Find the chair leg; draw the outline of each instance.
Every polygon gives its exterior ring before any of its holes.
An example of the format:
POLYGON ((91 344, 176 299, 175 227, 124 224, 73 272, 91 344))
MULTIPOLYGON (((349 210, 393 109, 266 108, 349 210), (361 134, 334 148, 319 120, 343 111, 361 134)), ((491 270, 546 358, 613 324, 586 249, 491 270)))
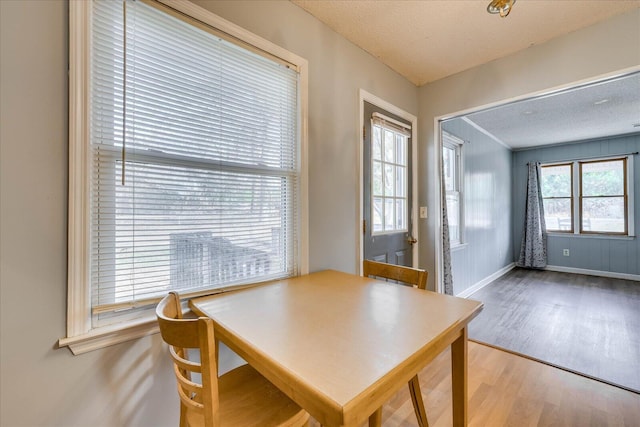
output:
POLYGON ((182 427, 188 427, 188 424, 186 414, 186 408, 182 402, 181 400, 180 405, 180 413, 179 426, 182 427))
POLYGON ((427 427, 429 426, 421 392, 418 375, 416 375, 410 380, 408 384, 410 391, 411 398, 416 416, 418 423, 419 427, 427 427))

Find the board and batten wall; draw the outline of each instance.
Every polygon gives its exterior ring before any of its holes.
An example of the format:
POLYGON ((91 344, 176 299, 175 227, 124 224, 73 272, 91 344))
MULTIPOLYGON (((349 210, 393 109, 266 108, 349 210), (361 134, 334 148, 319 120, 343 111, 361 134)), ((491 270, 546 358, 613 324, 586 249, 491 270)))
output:
POLYGON ((553 89, 565 87, 640 65, 640 8, 524 50, 425 85, 419 88, 419 172, 421 185, 418 190, 419 206, 428 206, 429 219, 421 224, 418 238, 420 247, 420 266, 430 270, 428 289, 435 288, 436 252, 437 237, 441 231, 434 208, 438 194, 435 129, 437 119, 451 117, 493 104, 526 97, 553 89))
POLYGON ((511 175, 512 171, 512 153, 510 149, 492 139, 462 119, 458 118, 443 122, 442 128, 453 135, 465 141, 462 150, 464 176, 463 181, 463 200, 464 222, 463 244, 452 248, 451 255, 454 294, 459 295, 471 290, 474 286, 486 280, 497 272, 509 267, 513 262, 511 209, 512 201, 511 175))
MULTIPOLYGON (((1 1, 0 6, 1 149, 0 154, 0 265, 0 426, 178 426, 178 398, 166 348, 157 334, 74 357, 67 348, 57 349, 57 342, 66 332, 67 271, 68 101, 67 69, 68 59, 68 1, 1 1)), ((358 186, 357 175, 359 124, 359 89, 363 89, 417 116, 417 90, 414 85, 289 1, 217 1, 197 3, 217 14, 309 60, 309 216, 310 270, 331 268, 355 273, 357 262, 356 233, 358 186)), ((231 356, 222 354, 222 370, 228 368, 231 356)))
MULTIPOLYGON (((636 237, 610 237, 594 235, 568 235, 560 233, 549 233, 548 238, 548 265, 550 269, 559 268, 570 272, 572 269, 587 270, 594 273, 611 274, 624 278, 630 274, 640 280, 640 240, 637 235, 640 231, 640 158, 637 154, 633 159, 634 169, 634 220, 636 237), (570 256, 563 256, 563 249, 569 249, 570 256)), ((518 258, 523 229, 526 200, 527 163, 537 161, 545 163, 599 156, 606 157, 640 151, 640 134, 544 147, 514 152, 513 171, 513 209, 514 227, 513 238, 514 258, 518 258)))

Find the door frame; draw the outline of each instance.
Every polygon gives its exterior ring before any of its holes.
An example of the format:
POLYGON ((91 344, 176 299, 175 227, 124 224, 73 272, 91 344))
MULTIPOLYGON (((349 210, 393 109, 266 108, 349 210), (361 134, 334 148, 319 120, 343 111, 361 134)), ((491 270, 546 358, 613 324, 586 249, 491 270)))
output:
MULTIPOLYGON (((435 291, 444 294, 443 273, 442 206, 442 180, 440 170, 442 163, 443 146, 441 137, 442 131, 441 127, 442 122, 450 119, 463 117, 470 114, 499 107, 504 105, 547 96, 579 87, 593 84, 616 77, 620 77, 640 71, 640 64, 622 69, 577 80, 552 87, 511 97, 446 114, 433 117, 434 157, 432 163, 434 168, 433 177, 435 184, 434 199, 435 239, 435 291)), ((514 247, 514 251, 520 250, 514 247)))
MULTIPOLYGON (((363 175, 364 169, 364 149, 363 144, 364 136, 363 132, 364 124, 364 102, 367 102, 387 111, 411 123, 411 139, 412 143, 411 156, 412 180, 412 190, 411 194, 412 202, 409 211, 412 225, 410 232, 413 237, 418 237, 418 215, 417 200, 418 196, 417 145, 417 132, 418 121, 416 116, 407 112, 375 95, 368 92, 363 89, 359 89, 358 150, 357 163, 358 185, 358 191, 356 227, 355 226, 357 247, 356 249, 357 257, 356 273, 362 276, 362 267, 364 256, 364 241, 362 229, 362 223, 364 216, 364 206, 363 202, 364 192, 364 179, 363 175)), ((412 246, 413 267, 417 267, 420 241, 412 246)))

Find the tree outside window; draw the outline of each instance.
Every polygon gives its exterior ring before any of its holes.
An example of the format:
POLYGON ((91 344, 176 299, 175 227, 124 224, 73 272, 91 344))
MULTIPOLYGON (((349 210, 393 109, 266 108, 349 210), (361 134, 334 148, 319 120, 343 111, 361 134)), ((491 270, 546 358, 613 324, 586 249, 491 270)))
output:
POLYGON ((617 159, 604 161, 580 162, 580 171, 581 193, 580 201, 581 225, 580 232, 594 233, 626 234, 627 228, 626 159, 617 159))
POLYGON ((581 234, 618 234, 625 235, 629 233, 627 158, 583 161, 576 161, 568 163, 543 165, 541 169, 541 181, 546 227, 548 231, 581 234))
POLYGON ((542 166, 541 171, 541 186, 543 199, 546 229, 549 231, 566 232, 573 232, 573 187, 572 172, 573 168, 571 163, 567 164, 562 164, 546 166, 542 166))

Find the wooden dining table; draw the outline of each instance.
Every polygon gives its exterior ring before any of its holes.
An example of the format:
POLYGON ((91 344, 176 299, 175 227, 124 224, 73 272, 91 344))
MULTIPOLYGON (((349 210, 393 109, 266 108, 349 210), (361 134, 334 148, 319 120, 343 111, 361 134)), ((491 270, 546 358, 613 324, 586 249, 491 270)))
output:
POLYGON ((328 270, 191 300, 190 307, 196 314, 213 319, 216 338, 228 346, 309 413, 325 427, 359 426, 368 419, 374 424, 379 424, 382 405, 442 351, 451 345, 453 421, 454 426, 465 426, 467 421, 467 324, 483 309, 480 302, 449 296, 336 271, 328 270))

